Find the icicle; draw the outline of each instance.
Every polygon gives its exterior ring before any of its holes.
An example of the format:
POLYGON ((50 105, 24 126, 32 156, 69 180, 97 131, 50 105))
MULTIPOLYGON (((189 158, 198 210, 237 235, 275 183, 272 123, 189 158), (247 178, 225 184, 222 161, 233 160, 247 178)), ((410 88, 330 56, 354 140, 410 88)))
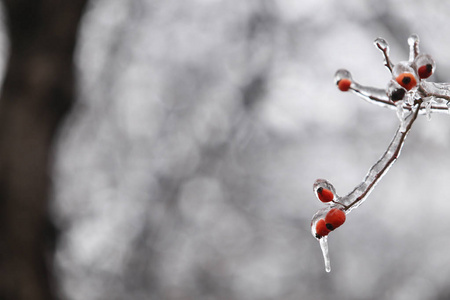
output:
POLYGON ((397 111, 397 116, 400 122, 400 132, 405 132, 406 128, 405 116, 405 112, 403 108, 403 101, 399 101, 396 103, 397 111))
POLYGON ((410 91, 411 92, 407 92, 405 96, 404 101, 405 103, 411 106, 414 105, 415 99, 415 93, 410 91))
POLYGON ((319 241, 323 256, 324 260, 325 268, 326 272, 330 272, 331 270, 331 266, 329 254, 328 247, 327 236, 323 236, 319 241))
POLYGON ((435 97, 444 99, 448 101, 450 100, 450 84, 448 83, 439 83, 429 82, 425 80, 422 80, 420 86, 424 91, 426 95, 433 96, 435 97))
POLYGON ((409 57, 409 61, 412 63, 419 53, 419 39, 418 35, 414 34, 412 34, 408 39, 408 43, 410 47, 409 57))
POLYGON ((430 121, 431 119, 431 112, 432 100, 430 99, 429 101, 425 103, 425 108, 427 120, 430 121))

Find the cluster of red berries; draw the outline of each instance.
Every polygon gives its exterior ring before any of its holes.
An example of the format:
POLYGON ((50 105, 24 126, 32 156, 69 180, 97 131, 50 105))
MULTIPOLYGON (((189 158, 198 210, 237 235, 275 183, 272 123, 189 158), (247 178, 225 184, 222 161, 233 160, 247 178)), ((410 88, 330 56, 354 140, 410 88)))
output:
MULTIPOLYGON (((339 227, 345 222, 346 218, 346 214, 344 210, 344 205, 342 208, 338 208, 330 206, 330 209, 326 213, 325 217, 319 219, 315 224, 315 231, 313 232, 316 238, 319 239, 328 235, 332 231, 339 227)), ((333 186, 327 181, 322 179, 318 179, 314 184, 313 188, 315 191, 317 197, 321 202, 330 204, 333 203, 340 205, 342 204, 336 201, 335 192, 333 186)))
MULTIPOLYGON (((390 61, 388 65, 393 77, 389 83, 386 91, 387 95, 392 102, 396 102, 403 99, 406 93, 416 87, 417 87, 421 80, 430 77, 435 70, 435 63, 431 56, 427 54, 417 54, 414 58, 407 62, 401 62, 397 64, 391 69, 390 61)), ((354 90, 357 91, 350 74, 347 75, 350 75, 339 78, 336 82, 338 88, 342 91, 354 90)), ((387 49, 382 49, 383 53, 387 49)))
MULTIPOLYGON (((417 67, 414 63, 412 70, 406 70, 400 73, 395 76, 395 81, 406 90, 409 91, 417 85, 416 73, 420 79, 425 79, 431 76, 433 72, 434 65, 428 55, 424 54, 418 56, 416 60, 422 60, 424 64, 417 67)), ((342 91, 347 91, 351 89, 352 81, 350 78, 343 78, 336 82, 338 88, 342 91)))
POLYGON ((344 223, 346 219, 346 215, 344 211, 340 209, 336 208, 332 208, 326 215, 324 219, 320 219, 316 224, 316 228, 315 229, 316 233, 315 236, 319 239, 329 234, 330 232, 339 227, 344 223))

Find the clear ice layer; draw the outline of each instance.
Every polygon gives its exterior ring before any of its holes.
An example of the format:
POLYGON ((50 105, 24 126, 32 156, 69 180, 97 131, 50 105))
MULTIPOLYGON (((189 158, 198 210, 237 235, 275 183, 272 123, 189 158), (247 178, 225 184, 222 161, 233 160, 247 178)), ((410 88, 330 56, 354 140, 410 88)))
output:
POLYGON ((399 156, 406 136, 410 129, 418 114, 417 107, 405 117, 405 122, 404 126, 399 126, 393 138, 386 151, 378 161, 374 164, 366 175, 364 179, 354 190, 344 197, 340 198, 341 203, 348 207, 346 210, 347 213, 358 207, 364 202, 379 180, 383 177, 399 156))

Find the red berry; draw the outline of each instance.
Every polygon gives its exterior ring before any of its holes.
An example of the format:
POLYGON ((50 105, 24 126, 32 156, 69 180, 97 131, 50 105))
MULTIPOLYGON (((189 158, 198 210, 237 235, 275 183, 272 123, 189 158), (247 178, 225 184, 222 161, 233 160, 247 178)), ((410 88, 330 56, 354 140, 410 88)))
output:
POLYGON ((352 83, 350 79, 345 78, 340 80, 339 80, 337 84, 339 89, 342 91, 348 91, 350 89, 351 83, 352 83))
POLYGON ((410 73, 401 73, 396 79, 397 82, 403 87, 407 90, 409 90, 416 86, 417 82, 414 75, 410 73))
POLYGON ((334 195, 333 192, 329 190, 322 187, 319 187, 317 190, 317 195, 320 201, 325 202, 329 202, 333 200, 334 199, 334 195))
POLYGON ((326 227, 331 231, 337 228, 343 224, 345 222, 346 218, 345 212, 339 209, 335 208, 332 208, 327 214, 325 218, 326 227))
POLYGON ((316 238, 320 239, 322 237, 328 235, 330 231, 327 227, 324 219, 320 219, 316 224, 316 238))
POLYGON ((418 73, 420 78, 423 79, 427 78, 432 75, 433 68, 432 64, 427 64, 418 68, 418 73))

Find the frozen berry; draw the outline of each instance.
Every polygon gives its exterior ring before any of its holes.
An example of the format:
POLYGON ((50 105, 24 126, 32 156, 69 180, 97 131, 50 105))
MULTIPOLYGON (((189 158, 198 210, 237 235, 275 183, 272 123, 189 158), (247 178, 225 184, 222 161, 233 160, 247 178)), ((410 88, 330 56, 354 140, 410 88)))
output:
POLYGON ((317 195, 320 201, 325 202, 329 202, 333 200, 334 199, 334 195, 333 192, 329 190, 322 187, 319 187, 317 190, 317 195))
POLYGON ((396 81, 403 87, 407 90, 409 90, 416 86, 417 82, 414 75, 410 73, 401 73, 398 77, 397 75, 396 81))
POLYGON ((326 227, 331 231, 337 228, 343 224, 345 222, 346 218, 345 212, 339 209, 335 208, 332 208, 327 214, 325 218, 326 227))
POLYGON ((350 79, 344 78, 340 80, 339 80, 337 84, 339 89, 342 91, 348 91, 350 89, 351 83, 352 83, 350 79))
POLYGON ((324 219, 320 219, 317 223, 316 226, 316 238, 320 239, 321 238, 324 236, 328 235, 330 231, 327 227, 324 219))
POLYGON ((418 73, 420 78, 423 79, 427 78, 431 76, 433 71, 433 67, 432 64, 425 64, 427 65, 423 65, 418 68, 418 73))

